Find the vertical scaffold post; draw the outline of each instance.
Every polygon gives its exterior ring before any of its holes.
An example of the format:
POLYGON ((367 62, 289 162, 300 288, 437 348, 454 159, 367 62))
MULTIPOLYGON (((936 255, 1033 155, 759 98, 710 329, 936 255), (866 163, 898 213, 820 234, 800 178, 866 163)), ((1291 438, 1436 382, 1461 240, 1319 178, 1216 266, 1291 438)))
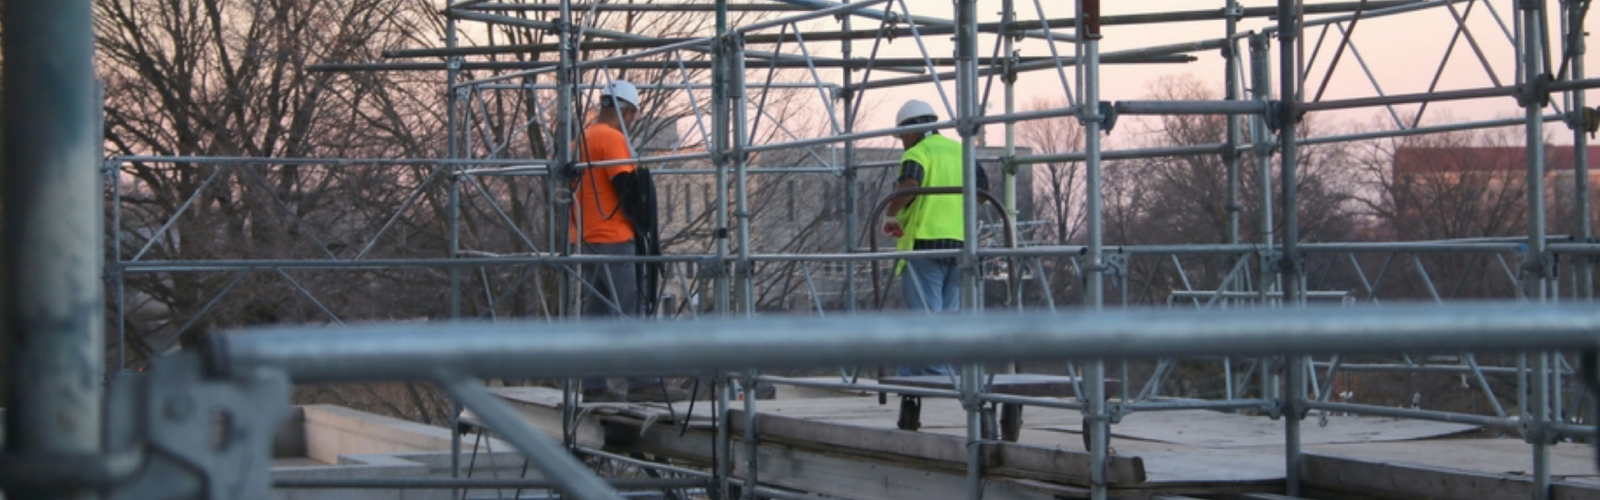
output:
MULTIPOLYGON (((976 178, 976 154, 978 127, 975 122, 979 111, 977 61, 977 0, 955 0, 956 45, 955 51, 957 94, 957 128, 962 140, 962 157, 963 245, 960 258, 961 280, 960 307, 964 314, 972 315, 981 314, 982 299, 979 293, 980 270, 977 255, 978 240, 976 178)), ((983 366, 976 362, 962 366, 961 380, 962 402, 967 418, 967 466, 968 492, 970 500, 981 500, 983 493, 982 449, 983 429, 982 403, 979 399, 983 377, 983 366)))
MULTIPOLYGON (((1227 244, 1239 244, 1239 218, 1241 210, 1240 193, 1240 160, 1239 145, 1241 138, 1240 116, 1228 115, 1227 120, 1224 159, 1227 172, 1227 244)), ((1223 46, 1223 53, 1225 61, 1225 99, 1230 101, 1241 100, 1239 73, 1240 64, 1238 50, 1239 45, 1236 37, 1241 9, 1237 0, 1226 0, 1225 11, 1226 18, 1225 31, 1226 41, 1223 46)), ((1235 290, 1239 289, 1241 281, 1236 281, 1235 290)))
MULTIPOLYGON (((460 74, 461 56, 453 56, 447 59, 445 92, 446 111, 446 159, 453 160, 459 158, 460 153, 458 149, 459 135, 458 107, 456 87, 460 74)), ((454 259, 458 256, 459 244, 459 220, 460 216, 458 179, 459 167, 453 163, 447 169, 449 173, 447 177, 447 221, 449 236, 448 258, 454 259)), ((459 421, 462 410, 459 403, 451 402, 451 478, 460 477, 462 446, 459 421)), ((460 276, 457 266, 452 266, 448 269, 450 318, 460 318, 460 276)), ((446 15, 445 46, 450 49, 456 48, 458 43, 455 15, 446 15)), ((456 488, 451 494, 458 498, 465 492, 456 488)), ((447 13, 454 4, 456 0, 448 0, 447 13)))
MULTIPOLYGON (((4 315, 9 372, 6 378, 6 453, 42 461, 58 457, 89 458, 101 452, 103 378, 105 367, 101 174, 97 92, 94 67, 93 2, 86 0, 60 0, 45 2, 7 2, 0 13, 4 29, 4 119, 4 220, 4 315)), ((6 492, 9 498, 90 499, 99 497, 94 486, 69 485, 48 491, 13 489, 6 492)))
MULTIPOLYGON (((568 221, 572 204, 558 196, 567 184, 574 161, 572 146, 576 109, 574 102, 577 78, 575 74, 576 50, 571 28, 571 0, 560 0, 556 29, 557 33, 558 67, 556 73, 556 129, 551 141, 554 161, 545 178, 549 218, 550 248, 559 255, 566 256, 571 255, 568 221)), ((579 382, 569 378, 563 381, 563 444, 570 449, 576 447, 577 409, 578 398, 575 389, 579 382)), ((557 273, 558 316, 577 315, 573 283, 566 273, 557 273)))
MULTIPOLYGON (((843 169, 843 183, 845 195, 842 208, 844 216, 844 253, 853 253, 858 245, 858 222, 859 187, 857 181, 858 173, 855 165, 856 155, 855 140, 848 140, 844 142, 843 169)), ((859 110, 858 90, 852 87, 853 71, 845 68, 842 72, 842 98, 845 116, 842 126, 845 134, 853 133, 859 110)), ((844 270, 843 307, 847 314, 853 314, 856 310, 857 296, 854 284, 857 270, 856 261, 846 261, 844 270)), ((852 44, 850 38, 845 38, 841 43, 841 52, 843 60, 850 60, 852 56, 852 44)), ((851 20, 853 16, 842 16, 840 19, 842 31, 847 32, 851 31, 851 20)))
MULTIPOLYGON (((1004 211, 1012 222, 1009 228, 1009 240, 1021 246, 1020 232, 1017 228, 1018 224, 1017 197, 1016 124, 1015 120, 1007 120, 1004 125, 1005 145, 1004 157, 1001 163, 1003 175, 1003 195, 1004 211)), ((1002 80, 1004 95, 1005 115, 1015 114, 1015 85, 1017 74, 1014 64, 1017 54, 1014 45, 1018 37, 1010 33, 1015 19, 1014 0, 1004 0, 1002 6, 1002 21, 1000 33, 1003 45, 1002 80)), ((1020 273, 1019 259, 1011 259, 1008 263, 1008 272, 1011 276, 1008 294, 1015 310, 1021 310, 1025 307, 1022 299, 1023 281, 1015 277, 1020 273)), ((1007 365, 1006 373, 1015 373, 1015 365, 1007 365)))
MULTIPOLYGON (((1544 0, 1521 0, 1517 3, 1522 13, 1519 45, 1521 93, 1516 98, 1525 111, 1525 137, 1527 193, 1527 251, 1521 269, 1521 289, 1530 302, 1545 302, 1548 296, 1553 260, 1547 253, 1544 187, 1545 155, 1543 144, 1543 108, 1547 105, 1550 74, 1543 42, 1546 19, 1544 0)), ((1549 352, 1535 352, 1531 376, 1531 422, 1525 423, 1527 437, 1532 444, 1535 500, 1545 500, 1550 497, 1549 428, 1551 357, 1549 352)))
MULTIPOLYGON (((1257 164, 1259 217, 1257 242, 1270 251, 1275 244, 1274 225, 1273 179, 1271 168, 1273 143, 1267 115, 1262 114, 1251 117, 1253 151, 1257 164)), ((1249 44, 1251 68, 1251 85, 1253 97, 1259 102, 1266 103, 1270 101, 1272 93, 1271 67, 1269 46, 1270 38, 1267 34, 1256 33, 1249 36, 1249 44)), ((1259 303, 1266 303, 1268 294, 1274 290, 1277 273, 1271 267, 1271 262, 1263 257, 1259 263, 1257 291, 1259 303)))
MULTIPOLYGON (((1593 240, 1593 202, 1590 198, 1588 140, 1586 129, 1588 111, 1585 89, 1576 89, 1569 92, 1570 97, 1568 122, 1573 132, 1575 207, 1576 234, 1585 244, 1593 240)), ((1567 12, 1563 34, 1571 71, 1571 80, 1576 81, 1586 78, 1585 66, 1586 44, 1585 38, 1587 1, 1573 0, 1563 0, 1567 12)), ((1581 256, 1575 259, 1577 280, 1575 298, 1591 302, 1594 298, 1594 263, 1591 257, 1581 256)))
MULTIPOLYGON (((552 139, 554 164, 546 173, 546 188, 549 207, 550 246, 558 255, 567 256, 572 254, 569 223, 573 200, 558 195, 568 186, 567 180, 574 174, 572 170, 576 155, 572 148, 577 118, 576 98, 578 79, 575 70, 577 43, 573 36, 571 0, 561 0, 557 28, 558 67, 556 74, 556 130, 552 139)), ((558 273, 558 315, 575 316, 578 312, 574 284, 567 273, 558 273)))
POLYGON ((730 250, 729 239, 728 179, 731 120, 728 97, 729 74, 731 70, 728 63, 726 0, 717 0, 716 29, 719 37, 714 43, 713 52, 715 56, 712 66, 713 106, 713 141, 711 153, 715 169, 715 204, 716 216, 713 233, 717 258, 714 276, 714 302, 717 316, 727 316, 731 311, 731 281, 728 267, 730 250))
MULTIPOLYGON (((717 257, 714 281, 714 296, 716 315, 726 317, 730 312, 730 284, 726 265, 729 256, 728 231, 729 214, 727 206, 728 170, 727 152, 729 146, 731 117, 727 99, 730 68, 729 48, 726 42, 729 31, 727 23, 727 0, 715 0, 715 30, 719 38, 713 42, 712 85, 713 92, 712 101, 713 132, 712 157, 715 167, 717 217, 714 228, 717 257)), ((710 497, 722 500, 732 500, 733 448, 731 444, 731 409, 733 379, 721 372, 715 375, 717 383, 715 414, 716 428, 714 447, 713 493, 710 497)))
MULTIPOLYGON (((733 162, 735 169, 736 216, 738 220, 738 260, 736 270, 736 279, 741 314, 752 318, 755 314, 753 282, 754 270, 750 255, 750 214, 747 175, 748 157, 744 149, 749 146, 745 57, 743 36, 735 31, 725 35, 726 63, 729 69, 726 74, 728 98, 727 104, 731 111, 731 126, 733 141, 733 162)), ((743 386, 744 433, 743 438, 746 469, 740 497, 744 500, 756 500, 755 492, 758 484, 758 472, 757 455, 759 446, 756 425, 756 370, 749 370, 744 373, 743 386)))
MULTIPOLYGON (((1278 136, 1281 162, 1280 193, 1282 200, 1284 229, 1282 235, 1283 253, 1278 263, 1285 307, 1299 307, 1303 304, 1299 277, 1302 272, 1298 256, 1298 229, 1297 178, 1298 146, 1296 128, 1298 118, 1299 76, 1297 53, 1302 26, 1299 0, 1279 0, 1278 10, 1279 62, 1281 98, 1277 119, 1279 124, 1278 136)), ((1286 357, 1283 367, 1286 373, 1282 408, 1285 427, 1286 492, 1290 496, 1299 496, 1301 492, 1301 423, 1299 410, 1306 396, 1306 369, 1304 356, 1294 355, 1286 357)))
MULTIPOLYGON (((1227 199, 1227 244, 1238 244, 1240 240, 1240 215, 1242 204, 1240 199, 1241 159, 1240 145, 1242 132, 1240 121, 1244 118, 1230 115, 1227 119, 1224 159, 1226 167, 1227 199)), ((1242 99, 1240 72, 1242 65, 1239 52, 1238 23, 1242 10, 1237 0, 1225 0, 1225 43, 1223 47, 1225 79, 1225 100, 1234 101, 1242 99)), ((1232 399, 1234 395, 1233 365, 1234 361, 1231 357, 1223 357, 1224 371, 1225 399, 1232 399)), ((1235 280, 1229 291, 1243 291, 1248 289, 1244 280, 1235 280)), ((1249 259, 1249 255, 1239 255, 1237 259, 1249 259)), ((1123 383, 1125 389, 1129 384, 1123 383)))
POLYGON ((750 223, 751 215, 749 206, 747 173, 748 157, 744 149, 749 146, 749 127, 746 105, 744 43, 742 35, 736 32, 728 35, 725 42, 728 55, 727 89, 730 114, 730 128, 732 132, 732 161, 735 172, 735 215, 737 219, 738 241, 737 262, 735 272, 740 311, 747 316, 754 315, 755 309, 753 285, 754 272, 753 263, 750 258, 750 223))
MULTIPOLYGON (((1080 90, 1083 94, 1081 118, 1084 123, 1087 202, 1088 244, 1085 296, 1088 309, 1099 310, 1104 307, 1104 271, 1106 264, 1103 253, 1102 172, 1101 134, 1104 117, 1101 113, 1100 100, 1100 8, 1099 0, 1078 0, 1077 31, 1083 58, 1078 70, 1081 78, 1080 90)), ((1085 365, 1086 418, 1090 443, 1091 465, 1091 500, 1105 500, 1107 496, 1106 460, 1109 443, 1109 421, 1106 411, 1105 360, 1093 360, 1085 365)))

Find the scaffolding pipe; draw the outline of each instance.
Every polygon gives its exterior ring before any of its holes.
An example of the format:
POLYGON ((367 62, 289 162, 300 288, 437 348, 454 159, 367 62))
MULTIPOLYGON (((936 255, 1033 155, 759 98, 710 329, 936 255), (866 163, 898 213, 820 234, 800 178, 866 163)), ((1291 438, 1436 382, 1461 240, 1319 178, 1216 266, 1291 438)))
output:
MULTIPOLYGON (((1104 63, 1133 64, 1153 64, 1184 63, 1196 61, 1196 57, 1180 54, 1170 54, 1151 56, 1136 55, 1132 56, 1123 56, 1114 53, 1106 54, 1099 62, 1104 63)), ((855 85, 852 89, 859 90, 883 88, 929 83, 939 79, 954 77, 954 72, 947 72, 936 75, 923 75, 868 81, 855 85)), ((1056 65, 1053 60, 1013 65, 1015 72, 1021 72, 1055 69, 1056 65)), ((1000 69, 993 67, 979 69, 978 76, 983 77, 998 73, 1000 69)), ((1064 58, 1060 64, 1077 66, 1080 62, 1075 58, 1064 58)))
MULTIPOLYGON (((1575 219, 1577 227, 1573 233, 1581 242, 1588 243, 1593 241, 1593 202, 1590 194, 1588 140, 1585 128, 1586 114, 1592 112, 1587 108, 1586 93, 1582 88, 1570 91, 1569 119, 1567 123, 1573 132, 1575 219)), ((1568 0, 1563 3, 1568 7, 1563 35, 1567 56, 1571 62, 1571 80, 1583 80, 1585 76, 1586 34, 1586 15, 1589 2, 1568 0)), ((1578 259, 1576 263, 1577 269, 1577 290, 1575 294, 1580 300, 1590 301, 1594 300, 1594 259, 1578 259)))
POLYGON ((428 369, 449 369, 479 378, 646 375, 704 371, 708 369, 781 368, 946 362, 1111 358, 1142 359, 1170 356, 1321 354, 1349 355, 1437 350, 1482 352, 1495 351, 1574 350, 1593 347, 1600 325, 1600 312, 1591 307, 1514 304, 1429 304, 1363 309, 1310 307, 1303 310, 1155 311, 1108 311, 1067 314, 991 314, 984 317, 897 315, 861 316, 839 319, 773 317, 657 323, 646 332, 627 322, 536 322, 397 324, 332 327, 279 326, 211 337, 212 371, 224 375, 262 367, 276 367, 299 383, 386 379, 409 380, 429 376, 428 369), (621 334, 631 339, 626 343, 614 342, 621 334))
MULTIPOLYGON (((977 68, 977 0, 956 0, 954 4, 956 27, 956 127, 961 139, 961 162, 962 252, 958 260, 960 271, 960 308, 964 316, 973 317, 980 316, 983 306, 979 292, 981 278, 977 254, 979 201, 976 185, 977 165, 977 136, 982 128, 972 121, 981 114, 978 89, 980 84, 977 68)), ((966 455, 967 499, 983 500, 984 465, 982 404, 977 398, 982 392, 983 364, 972 363, 962 367, 960 374, 961 403, 966 417, 966 455)))
MULTIPOLYGON (((4 223, 4 323, 6 351, 5 454, 38 462, 89 460, 102 452, 102 384, 105 376, 104 297, 100 272, 104 262, 101 177, 97 90, 94 66, 93 1, 64 0, 47 2, 7 2, 0 9, 4 46, 4 223)), ((31 484, 25 479, 7 487, 8 498, 98 499, 100 485, 68 480, 61 484, 31 484)))
MULTIPOLYGON (((1284 229, 1282 233, 1283 254, 1278 261, 1278 271, 1281 276, 1284 302, 1292 308, 1303 307, 1304 301, 1301 293, 1301 270, 1297 248, 1299 241, 1297 191, 1298 145, 1296 141, 1300 96, 1296 56, 1302 31, 1298 0, 1279 0, 1278 35, 1279 40, 1280 100, 1278 140, 1281 161, 1280 174, 1284 229)), ((1306 399, 1306 370, 1303 356, 1290 355, 1285 358, 1286 377, 1284 417, 1285 429, 1286 495, 1301 496, 1301 405, 1306 399)))
MULTIPOLYGON (((462 60, 458 57, 448 61, 446 69, 445 101, 446 107, 446 158, 454 160, 461 156, 459 146, 460 138, 458 108, 459 93, 455 91, 454 84, 459 80, 462 60)), ((453 164, 447 167, 451 175, 446 178, 447 192, 446 220, 448 235, 447 259, 457 259, 460 255, 460 199, 459 178, 455 173, 459 171, 460 166, 453 164)), ((461 471, 461 458, 462 444, 460 426, 461 406, 459 402, 452 402, 450 414, 451 422, 451 461, 450 472, 452 478, 459 478, 461 471)), ((460 318, 461 293, 460 284, 460 268, 452 267, 446 270, 449 282, 448 297, 449 317, 454 320, 460 318)), ((446 18, 446 47, 456 47, 458 42, 457 25, 453 18, 446 18)), ((452 497, 459 498, 464 493, 458 489, 452 491, 452 497)), ((446 7, 453 5, 456 0, 447 0, 446 7)))
MULTIPOLYGON (((547 200, 557 200, 563 189, 571 189, 570 180, 575 172, 571 167, 575 159, 573 148, 577 117, 575 105, 577 86, 581 80, 571 65, 576 59, 576 45, 571 28, 571 0, 559 0, 557 44, 559 69, 556 78, 556 105, 558 109, 554 136, 553 155, 554 163, 547 171, 552 170, 560 174, 547 176, 544 183, 547 200)), ((558 256, 569 257, 575 252, 571 240, 572 203, 551 203, 547 211, 548 247, 558 256)), ((579 386, 581 381, 568 378, 562 380, 562 428, 563 446, 570 450, 577 448, 577 406, 579 395, 574 392, 574 386, 579 386)), ((561 317, 577 316, 581 310, 576 292, 581 285, 575 286, 573 277, 564 275, 556 280, 557 304, 555 313, 561 317)))
POLYGON ((745 79, 744 46, 736 32, 725 39, 729 53, 728 64, 732 67, 728 74, 728 105, 731 111, 732 148, 728 151, 732 154, 735 171, 735 215, 737 219, 738 243, 737 266, 735 270, 741 312, 747 316, 755 313, 754 268, 750 260, 751 229, 747 174, 749 155, 744 151, 749 145, 749 122, 747 116, 746 96, 744 87, 745 79))
MULTIPOLYGON (((1007 219, 1013 221, 1012 227, 1008 229, 1007 238, 1014 242, 1022 241, 1015 223, 1018 218, 1017 199, 1016 121, 1007 119, 1004 123, 1004 159, 1001 165, 1003 177, 1002 182, 1003 209, 1007 219)), ((1003 45, 1002 53, 1005 57, 1001 75, 1003 86, 1004 114, 1011 115, 1016 114, 1015 95, 1016 74, 1012 67, 1015 63, 1009 58, 1021 55, 1015 48, 1015 37, 1005 36, 1002 41, 1003 45)), ((1021 280, 1011 280, 1007 296, 1017 310, 1022 310, 1024 301, 1022 300, 1023 284, 1021 280)), ((1015 21, 1014 0, 1002 0, 1002 30, 1008 30, 1015 21)), ((1014 373, 1016 368, 1013 364, 1008 366, 1004 372, 1014 373)), ((1008 263, 1009 269, 1018 269, 1017 262, 1013 261, 1008 263)))
POLYGON ((477 381, 453 375, 436 375, 436 381, 455 401, 474 412, 482 421, 515 447, 527 458, 529 463, 562 490, 581 500, 621 500, 615 490, 562 446, 544 435, 507 403, 493 395, 477 381))
MULTIPOLYGON (((1544 25, 1544 0, 1536 0, 1517 3, 1522 12, 1519 49, 1520 61, 1518 101, 1525 111, 1528 224, 1528 245, 1521 267, 1520 285, 1526 299, 1535 302, 1549 301, 1547 278, 1554 275, 1553 259, 1546 255, 1544 179, 1543 110, 1549 95, 1534 83, 1548 76, 1549 68, 1543 64, 1548 60, 1541 44, 1544 25)), ((1526 437, 1532 444, 1535 500, 1549 500, 1551 478, 1549 448, 1550 441, 1541 428, 1550 421, 1549 379, 1550 353, 1543 350, 1530 350, 1534 357, 1534 373, 1530 374, 1531 383, 1532 428, 1526 437)))
MULTIPOLYGON (((1514 86, 1482 88, 1395 95, 1302 103, 1296 106, 1305 111, 1321 111, 1425 102, 1434 102, 1516 96, 1529 93, 1525 83, 1514 86)), ((1550 83, 1545 90, 1556 91, 1587 89, 1600 86, 1600 79, 1589 79, 1550 83)))
MULTIPOLYGON (((844 159, 843 184, 845 197, 842 202, 844 233, 843 237, 844 245, 843 251, 850 252, 858 246, 859 219, 858 208, 860 195, 857 170, 863 167, 856 165, 856 146, 854 140, 845 140, 844 145, 844 159)), ((842 86, 831 94, 841 98, 845 112, 845 117, 841 131, 846 135, 853 134, 860 107, 859 91, 849 91, 854 73, 846 70, 842 75, 842 86)), ((855 287, 856 277, 856 261, 845 261, 843 301, 845 302, 844 309, 847 314, 855 314, 858 300, 855 287)), ((845 39, 841 45, 841 56, 846 59, 852 58, 853 48, 850 39, 845 39)), ((848 32, 851 28, 851 20, 853 16, 845 16, 840 19, 841 29, 848 32)), ((900 162, 891 162, 889 166, 897 166, 900 162)))
POLYGON ((1218 115, 1253 115, 1267 113, 1270 108, 1267 104, 1256 101, 1238 101, 1234 100, 1212 101, 1185 101, 1160 100, 1156 101, 1119 101, 1114 104, 1114 108, 1118 113, 1130 115, 1190 115, 1195 114, 1218 115))
MULTIPOLYGON (((1240 199, 1240 162, 1242 154, 1241 147, 1242 133, 1238 116, 1228 116, 1227 121, 1223 157, 1227 171, 1226 177, 1227 189, 1226 209, 1227 213, 1227 243, 1236 244, 1240 242, 1239 225, 1239 217, 1242 210, 1240 199)), ((1240 75, 1239 44, 1236 37, 1241 8, 1236 0, 1227 0, 1223 11, 1226 17, 1225 28, 1225 38, 1230 41, 1223 47, 1225 78, 1225 100, 1232 102, 1243 102, 1260 103, 1260 101, 1242 101, 1240 75)), ((1234 286, 1235 290, 1242 290, 1244 286, 1234 286)), ((1224 379, 1231 383, 1233 377, 1229 376, 1224 379)), ((1231 368, 1231 363, 1225 366, 1231 368)))
MULTIPOLYGON (((1077 68, 1080 82, 1082 120, 1085 139, 1087 244, 1088 248, 1084 291, 1087 309, 1100 312, 1104 305, 1104 273, 1106 268, 1103 239, 1101 130, 1106 117, 1101 115, 1099 109, 1101 80, 1099 72, 1101 61, 1099 48, 1100 32, 1100 0, 1077 0, 1079 49, 1085 63, 1077 68)), ((1106 410, 1105 357, 1098 357, 1085 364, 1084 386, 1087 406, 1084 411, 1091 457, 1090 476, 1090 500, 1106 500, 1108 493, 1107 488, 1106 465, 1109 442, 1109 416, 1106 410)))

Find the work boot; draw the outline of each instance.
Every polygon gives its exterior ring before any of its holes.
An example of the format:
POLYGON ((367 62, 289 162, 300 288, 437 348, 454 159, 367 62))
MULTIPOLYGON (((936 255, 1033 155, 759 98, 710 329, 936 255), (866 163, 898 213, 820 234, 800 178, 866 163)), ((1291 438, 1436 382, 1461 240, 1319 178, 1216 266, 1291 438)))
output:
POLYGON ((690 398, 689 393, 682 389, 670 387, 658 383, 640 387, 630 387, 626 397, 628 402, 670 402, 683 401, 690 398))
POLYGON ((609 387, 594 389, 587 389, 582 391, 582 403, 586 404, 597 403, 608 403, 625 402, 629 400, 629 397, 616 390, 609 387))

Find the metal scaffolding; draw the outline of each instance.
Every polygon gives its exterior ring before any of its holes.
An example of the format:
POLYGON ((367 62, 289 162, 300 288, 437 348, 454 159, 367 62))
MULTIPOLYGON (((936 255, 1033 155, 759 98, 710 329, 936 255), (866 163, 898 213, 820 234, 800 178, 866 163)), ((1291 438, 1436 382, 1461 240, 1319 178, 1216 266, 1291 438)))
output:
MULTIPOLYGON (((247 276, 283 281, 337 325, 344 320, 294 275, 340 272, 442 271, 450 320, 498 320, 499 303, 530 293, 545 321, 574 315, 589 289, 577 266, 605 262, 657 262, 684 299, 678 314, 705 321, 655 323, 622 346, 610 340, 637 323, 560 324, 558 332, 532 339, 523 323, 376 326, 338 329, 287 327, 245 335, 215 335, 207 366, 185 382, 268 390, 277 376, 299 383, 381 379, 432 380, 530 458, 556 488, 579 498, 618 498, 617 487, 581 469, 575 440, 550 441, 469 378, 703 374, 716 386, 717 461, 693 481, 657 487, 703 486, 712 498, 784 498, 756 476, 757 432, 743 432, 747 473, 736 480, 731 417, 736 385, 742 389, 746 430, 755 429, 757 383, 849 388, 876 387, 849 376, 835 385, 774 376, 772 369, 963 362, 956 390, 917 390, 920 395, 960 399, 967 416, 969 499, 983 497, 984 403, 1018 403, 1083 411, 1088 423, 1091 498, 1107 498, 1106 460, 1113 415, 1134 411, 1248 409, 1283 416, 1288 495, 1300 494, 1300 424, 1307 415, 1338 412, 1470 423, 1518 432, 1533 445, 1534 480, 1542 493, 1550 492, 1549 444, 1562 438, 1594 438, 1573 383, 1591 364, 1600 317, 1586 307, 1555 304, 1593 300, 1593 242, 1585 125, 1593 111, 1586 107, 1583 36, 1588 0, 1562 0, 1553 31, 1547 1, 1508 1, 1517 68, 1515 82, 1501 85, 1457 8, 1480 5, 1501 20, 1490 0, 1371 1, 1246 7, 1224 0, 1222 10, 1101 16, 1099 0, 1076 0, 1071 18, 1048 19, 1039 0, 1033 13, 1004 0, 1000 22, 979 22, 977 0, 957 0, 948 20, 913 12, 905 0, 671 4, 534 4, 451 0, 444 47, 387 51, 391 59, 446 57, 445 63, 333 63, 323 71, 445 71, 447 148, 444 159, 117 156, 99 164, 113 206, 105 284, 112 288, 118 370, 129 369, 127 325, 130 275, 226 275, 228 284, 143 356, 163 354, 247 276), (1542 145, 1547 122, 1564 122, 1573 130, 1576 227, 1547 228, 1544 148, 1526 147, 1527 237, 1444 241, 1342 243, 1301 241, 1298 196, 1301 147, 1521 124, 1527 145, 1542 145), (1086 232, 1082 245, 983 247, 971 236, 960 249, 914 253, 959 261, 962 317, 869 315, 885 294, 875 285, 905 252, 863 250, 861 222, 876 220, 859 204, 883 190, 864 179, 898 163, 863 156, 859 141, 941 129, 955 130, 962 142, 966 235, 982 235, 984 213, 974 179, 980 162, 1001 164, 1001 240, 1017 242, 1018 167, 1049 162, 1083 162, 1086 232), (405 193, 375 233, 339 247, 309 234, 294 255, 200 260, 148 259, 207 188, 264 183, 256 170, 289 167, 402 171, 405 193), (571 194, 561 181, 584 169, 625 163, 662 166, 656 176, 712 179, 704 246, 655 258, 580 255, 567 236, 571 194), (1102 186, 1107 160, 1220 154, 1228 171, 1226 241, 1165 247, 1107 244, 1102 186), (1417 93, 1385 95, 1350 35, 1359 20, 1448 9, 1496 84, 1481 88, 1417 93), (579 162, 572 146, 592 93, 620 70, 637 68, 675 75, 639 88, 684 91, 704 151, 684 151, 687 137, 627 161, 579 162), (842 192, 836 252, 757 252, 751 187, 758 177, 783 175, 825 178, 842 192), (1494 406, 1495 416, 1331 402, 1331 385, 1340 372, 1379 370, 1468 373, 1494 406), (1224 99, 1204 101, 1102 101, 1103 66, 1184 62, 1218 49, 1225 59, 1224 99), (122 225, 123 164, 205 164, 211 176, 166 220, 131 234, 122 225), (1106 150, 1101 139, 1119 115, 1225 115, 1226 143, 1106 150), (1081 380, 1071 401, 988 393, 986 370, 1017 360, 1065 361, 1081 380), (858 131, 867 91, 936 84, 946 121, 858 131), (602 11, 710 13, 715 33, 697 38, 659 39, 576 21, 602 11), (1103 27, 1197 21, 1222 21, 1226 30, 1215 39, 1101 52, 1103 27), (1402 119, 1394 105, 1510 97, 1524 109, 1523 118, 1427 125, 1402 119), (1175 402, 1156 398, 1172 357, 1218 357, 1226 388, 1221 398, 1175 402), (447 252, 420 256, 386 247, 402 214, 435 194, 446 200, 440 224, 447 252), (1084 125, 1082 151, 1026 155, 1017 150, 1016 123, 1072 116, 1084 125), (1382 107, 1395 119, 1393 130, 1305 137, 1296 125, 1310 112, 1382 107), (765 106, 773 89, 816 91, 827 126, 813 138, 785 128, 765 106), (536 180, 545 200, 542 240, 499 202, 489 178, 536 180), (1017 112, 1017 74, 1055 71, 1068 107, 1017 112), (553 44, 461 46, 462 26, 516 26, 553 33, 553 44), (798 318, 763 316, 757 299, 763 278, 803 292, 804 311, 843 317, 798 318), (1332 69, 1346 53, 1358 61, 1377 95, 1323 100, 1332 69), (1395 262, 1410 269, 1433 305, 1376 308, 1395 262), (1468 272, 1503 275, 1502 306, 1453 306, 1468 272), (986 310, 986 265, 1006 262, 1005 294, 1019 314, 986 310), (497 224, 513 243, 485 249, 463 244, 463 220, 497 224), (1469 257, 1453 289, 1436 285, 1426 257, 1469 257), (1501 407, 1484 374, 1517 375, 1517 414, 1501 407), (514 92, 534 104, 527 114, 497 117, 484 96, 514 92), (1241 234, 1241 185, 1256 186, 1260 234, 1241 234), (982 126, 1004 124, 1005 150, 992 158, 980 153, 982 126), (556 60, 513 63, 467 61, 468 56, 557 52, 556 60), (877 57, 884 38, 913 39, 921 57, 877 57), (1332 52, 1328 73, 1313 91, 1305 50, 1332 52), (806 166, 759 166, 754 156, 796 151, 815 162, 806 166), (545 158, 506 158, 511 144, 533 138, 548 146, 545 158), (1133 394, 1127 360, 1150 360, 1155 373, 1133 394), (934 57, 923 43, 933 35, 955 35, 953 57, 934 57), (1410 352, 1463 352, 1457 364, 1416 363, 1410 352), (1360 281, 1354 292, 1331 292, 1330 277, 1341 267, 1360 281), (1054 297, 1049 277, 1080 280, 1079 297, 1054 297), (1479 366, 1480 353, 1517 353, 1516 366, 1479 366), (1360 315, 1306 305, 1324 299, 1367 306, 1360 315), (844 278, 831 290, 813 278, 821 266, 837 266, 844 278), (1005 112, 985 113, 993 82, 1001 84, 1005 112), (1121 363, 1121 395, 1107 394, 1106 371, 1121 363), (1395 355, 1394 364, 1345 362, 1355 354, 1395 355), (1163 303, 1185 311, 1128 313, 1124 307, 1163 303), (1023 41, 1043 43, 1050 53, 1024 57, 1016 47, 1023 41), (1164 299, 1151 289, 1160 278, 1182 284, 1164 299), (819 43, 837 43, 839 58, 814 55, 819 43), (765 13, 757 22, 730 22, 733 12, 765 13), (773 81, 782 67, 811 80, 773 81), (583 60, 586 49, 628 52, 583 60), (1203 281, 1185 265, 1218 269, 1203 281), (710 81, 691 79, 689 69, 710 69, 710 81), (993 42, 995 55, 983 58, 979 42, 993 42), (1306 43, 1310 29, 1335 36, 1306 43), (512 15, 553 11, 553 20, 512 15), (838 32, 811 28, 831 18, 838 32), (780 139, 758 139, 762 125, 780 139), (865 58, 854 41, 872 42, 865 58), (687 304, 706 295, 710 308, 687 304)), ((100 380, 101 310, 81 306, 86 289, 98 298, 100 221, 88 221, 101 191, 55 170, 85 177, 91 143, 51 132, 84 127, 92 68, 45 63, 91 60, 89 1, 6 5, 7 211, 7 316, 11 339, 6 446, 0 481, 16 499, 46 491, 86 498, 88 488, 136 473, 98 444, 100 391, 100 380), (69 471, 27 479, 8 472, 43 455, 103 476, 77 484, 69 471), (69 436, 47 418, 67 407, 86 421, 69 436), (36 317, 40 302, 75 305, 60 317, 36 317), (43 88, 55 81, 82 82, 84 87, 43 88), (14 439, 57 434, 63 441, 14 439)), ((394 485, 427 488, 470 487, 470 481, 394 485)), ((575 424, 573 384, 567 384, 566 424, 575 424)), ((303 216, 275 200, 292 226, 303 216)), ((144 407, 114 399, 110 412, 144 407)))

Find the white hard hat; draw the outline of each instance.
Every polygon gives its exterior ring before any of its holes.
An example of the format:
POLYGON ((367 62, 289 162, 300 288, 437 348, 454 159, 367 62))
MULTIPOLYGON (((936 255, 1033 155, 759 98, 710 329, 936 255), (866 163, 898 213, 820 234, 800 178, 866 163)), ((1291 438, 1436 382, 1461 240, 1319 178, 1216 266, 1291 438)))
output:
POLYGON ((638 92, 634 85, 624 80, 615 80, 606 85, 602 90, 601 97, 604 100, 608 100, 613 97, 620 101, 626 102, 636 108, 640 107, 640 101, 638 92))
POLYGON ((937 119, 937 115, 932 107, 927 103, 923 101, 914 99, 906 102, 899 110, 896 117, 896 126, 905 125, 907 121, 915 118, 930 117, 937 119))

